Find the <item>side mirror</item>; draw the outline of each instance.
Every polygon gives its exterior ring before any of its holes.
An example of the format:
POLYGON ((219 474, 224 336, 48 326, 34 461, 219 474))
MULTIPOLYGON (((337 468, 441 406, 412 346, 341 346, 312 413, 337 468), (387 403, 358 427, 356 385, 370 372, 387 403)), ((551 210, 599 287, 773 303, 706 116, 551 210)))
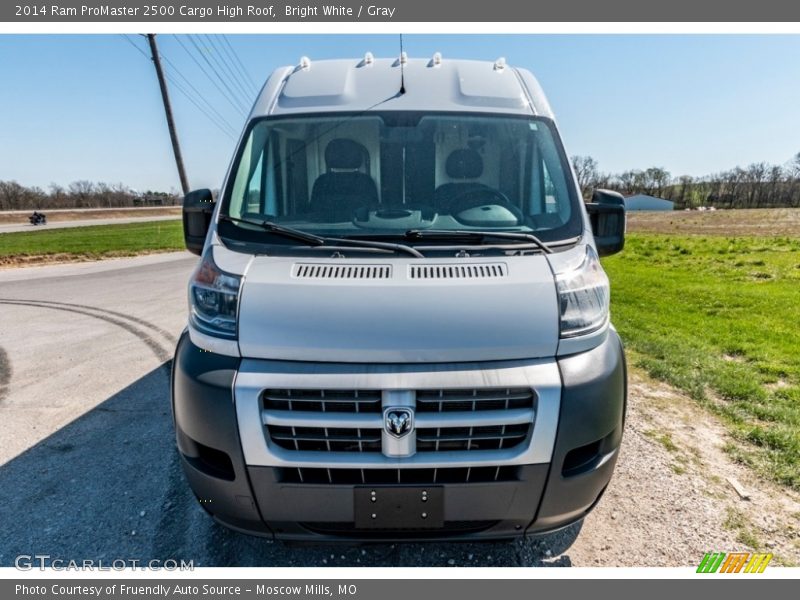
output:
POLYGON ((184 198, 182 214, 185 245, 190 252, 200 255, 202 251, 209 228, 215 205, 212 193, 209 189, 201 189, 189 192, 184 198))
POLYGON ((599 256, 608 256, 621 251, 624 247, 626 226, 626 216, 624 202, 624 198, 620 193, 608 190, 594 190, 591 203, 586 204, 599 256))

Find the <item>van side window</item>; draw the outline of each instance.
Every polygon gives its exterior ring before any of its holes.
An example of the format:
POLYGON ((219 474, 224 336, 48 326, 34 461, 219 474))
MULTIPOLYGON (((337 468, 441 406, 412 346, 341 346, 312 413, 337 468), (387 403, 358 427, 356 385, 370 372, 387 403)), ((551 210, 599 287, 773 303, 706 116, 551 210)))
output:
POLYGON ((569 196, 559 157, 551 138, 532 132, 528 150, 530 158, 526 161, 529 167, 526 185, 526 194, 529 214, 533 217, 545 228, 557 227, 567 222, 571 214, 571 208, 569 203, 563 200, 569 196), (554 178, 553 173, 558 174, 554 178))
POLYGON ((544 212, 547 214, 557 212, 556 189, 546 164, 543 164, 543 168, 542 170, 544 181, 544 212))
POLYGON ((269 215, 276 215, 278 208, 276 182, 276 171, 274 167, 274 145, 269 143, 254 162, 255 167, 252 171, 248 181, 244 199, 245 214, 252 216, 269 215))
POLYGON ((263 183, 262 179, 265 172, 263 165, 263 151, 256 161, 256 166, 248 182, 244 200, 245 209, 244 213, 257 213, 261 212, 261 207, 263 183))

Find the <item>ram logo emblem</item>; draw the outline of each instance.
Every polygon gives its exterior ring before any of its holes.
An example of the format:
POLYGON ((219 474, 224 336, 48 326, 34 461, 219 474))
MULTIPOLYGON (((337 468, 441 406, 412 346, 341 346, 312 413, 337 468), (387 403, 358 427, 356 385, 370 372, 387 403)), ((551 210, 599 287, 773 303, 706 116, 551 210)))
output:
POLYGON ((388 433, 395 437, 400 438, 406 435, 412 430, 413 422, 413 414, 411 410, 406 408, 392 408, 385 411, 385 428, 388 433))

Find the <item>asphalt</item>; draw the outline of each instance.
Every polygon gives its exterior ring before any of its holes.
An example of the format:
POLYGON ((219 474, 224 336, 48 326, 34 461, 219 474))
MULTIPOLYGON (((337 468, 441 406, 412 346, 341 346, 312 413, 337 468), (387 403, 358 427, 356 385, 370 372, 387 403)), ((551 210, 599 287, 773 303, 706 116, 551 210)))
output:
POLYGON ((32 267, 0 271, 0 524, 0 566, 12 566, 18 554, 45 554, 66 560, 162 559, 191 560, 197 566, 570 566, 569 548, 580 531, 577 527, 544 539, 496 543, 453 543, 341 545, 290 545, 228 531, 208 518, 189 491, 178 463, 170 414, 168 381, 171 355, 186 318, 185 284, 197 259, 187 252, 80 264, 32 267))
POLYGON ((0 234, 30 231, 42 231, 46 230, 101 225, 105 225, 174 220, 179 220, 181 216, 157 216, 103 218, 57 221, 49 220, 47 224, 35 226, 29 223, 19 224, 4 224, 0 225, 0 234))

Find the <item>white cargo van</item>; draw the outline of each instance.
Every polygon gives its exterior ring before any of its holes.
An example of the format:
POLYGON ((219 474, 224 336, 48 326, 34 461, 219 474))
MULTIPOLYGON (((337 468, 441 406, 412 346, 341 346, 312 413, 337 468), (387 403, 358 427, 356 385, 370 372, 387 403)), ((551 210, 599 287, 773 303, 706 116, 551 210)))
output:
POLYGON ((532 74, 504 63, 449 60, 437 54, 432 59, 375 59, 368 53, 363 59, 301 62, 275 70, 256 100, 218 199, 205 189, 188 194, 183 205, 186 246, 202 257, 189 283, 189 324, 179 343, 173 366, 172 397, 177 444, 187 478, 201 505, 222 524, 241 531, 291 540, 448 539, 501 538, 548 532, 580 520, 597 504, 611 477, 622 436, 626 397, 625 363, 621 343, 609 321, 609 283, 597 258, 623 248, 625 217, 620 195, 598 190, 591 204, 583 203, 546 98, 532 74))

